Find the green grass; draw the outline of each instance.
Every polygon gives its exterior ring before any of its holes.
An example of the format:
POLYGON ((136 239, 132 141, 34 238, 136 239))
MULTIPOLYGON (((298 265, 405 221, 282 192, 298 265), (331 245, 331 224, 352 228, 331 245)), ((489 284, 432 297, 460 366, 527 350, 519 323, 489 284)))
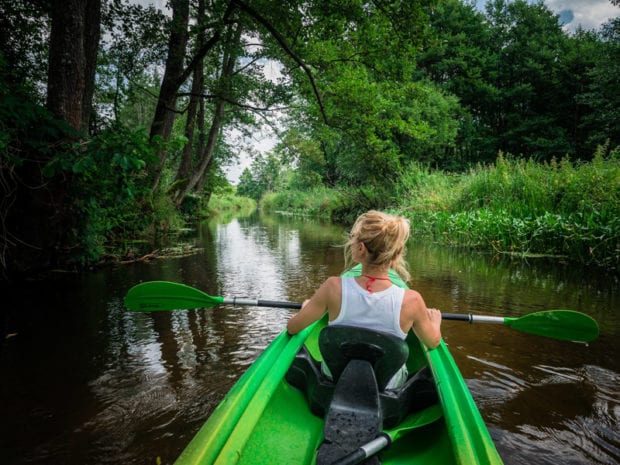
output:
POLYGON ((323 218, 332 218, 335 211, 341 208, 345 200, 341 193, 324 187, 319 187, 308 191, 286 190, 278 192, 271 192, 264 195, 261 199, 260 204, 260 208, 265 211, 270 212, 285 211, 289 213, 306 215, 323 218))
POLYGON ((305 192, 289 190, 265 194, 259 205, 265 211, 282 211, 340 220, 348 224, 362 211, 372 208, 384 209, 405 215, 411 220, 413 236, 429 238, 438 243, 463 246, 503 253, 532 256, 556 256, 567 260, 614 270, 620 270, 620 147, 608 153, 607 147, 601 147, 590 163, 572 162, 567 159, 543 163, 500 156, 494 164, 476 167, 461 175, 433 170, 416 163, 409 164, 389 191, 367 187, 348 188, 345 194, 324 187, 305 192))
POLYGON ((605 157, 603 147, 590 163, 575 164, 566 159, 545 164, 522 160, 513 160, 500 156, 494 165, 477 167, 466 174, 458 176, 428 172, 421 175, 419 167, 414 168, 413 175, 405 173, 402 178, 423 178, 416 189, 410 189, 410 195, 404 198, 399 210, 411 219, 415 234, 429 236, 441 243, 462 245, 505 253, 561 256, 573 261, 619 270, 620 261, 620 163, 618 150, 605 157))
POLYGON ((233 211, 237 212, 241 211, 246 212, 253 212, 257 207, 256 203, 252 198, 238 196, 233 193, 227 192, 225 193, 213 194, 209 200, 208 205, 208 210, 202 212, 202 216, 211 216, 227 212, 233 211))

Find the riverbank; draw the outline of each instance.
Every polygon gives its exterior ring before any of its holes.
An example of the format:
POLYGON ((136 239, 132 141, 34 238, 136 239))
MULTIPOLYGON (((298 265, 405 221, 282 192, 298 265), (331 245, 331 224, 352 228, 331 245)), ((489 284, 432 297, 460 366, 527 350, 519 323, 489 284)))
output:
POLYGON ((402 214, 411 220, 413 235, 427 237, 438 243, 464 246, 501 253, 529 256, 550 256, 573 262, 592 265, 616 272, 620 271, 620 154, 617 149, 606 156, 602 148, 589 163, 574 163, 567 159, 544 164, 521 160, 514 160, 500 156, 495 164, 477 167, 464 174, 453 174, 429 169, 414 163, 396 181, 392 192, 375 193, 372 187, 362 187, 346 191, 321 188, 310 192, 284 191, 265 195, 259 205, 266 211, 286 210, 348 221, 362 210, 377 208, 402 214))

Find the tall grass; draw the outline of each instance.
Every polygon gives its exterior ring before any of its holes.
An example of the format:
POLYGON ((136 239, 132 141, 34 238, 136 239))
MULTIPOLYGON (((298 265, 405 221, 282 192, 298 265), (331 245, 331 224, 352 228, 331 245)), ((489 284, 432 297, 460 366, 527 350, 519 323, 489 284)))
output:
POLYGON ((261 199, 260 206, 265 211, 282 211, 340 220, 349 225, 360 211, 372 208, 387 209, 411 218, 413 235, 430 237, 440 243, 461 245, 511 254, 559 256, 571 261, 600 266, 618 271, 620 267, 620 147, 609 153, 607 147, 600 147, 590 163, 577 163, 564 159, 543 163, 501 156, 491 165, 480 165, 463 174, 452 174, 430 169, 417 163, 409 164, 390 191, 368 187, 352 187, 342 193, 326 188, 319 188, 305 192, 290 190, 267 194, 261 199))
POLYGON ((201 215, 206 217, 232 211, 239 212, 239 211, 248 212, 254 211, 257 207, 256 200, 246 197, 238 196, 230 192, 224 192, 222 193, 214 193, 210 198, 207 206, 203 208, 201 215))
POLYGON ((264 195, 261 199, 259 205, 262 210, 270 212, 285 211, 289 213, 307 215, 324 218, 332 218, 334 214, 342 205, 345 200, 341 194, 331 189, 323 187, 318 187, 308 191, 286 190, 278 192, 271 192, 264 195))
POLYGON ((444 174, 425 172, 418 167, 413 167, 412 172, 403 174, 405 186, 413 179, 421 180, 403 200, 402 211, 410 217, 416 234, 429 235, 440 242, 492 249, 501 253, 538 254, 564 256, 571 260, 618 270, 620 262, 620 153, 618 149, 605 157, 606 147, 600 147, 591 163, 573 163, 566 159, 543 164, 522 160, 514 160, 501 156, 494 165, 477 167, 466 174, 457 177, 444 174))

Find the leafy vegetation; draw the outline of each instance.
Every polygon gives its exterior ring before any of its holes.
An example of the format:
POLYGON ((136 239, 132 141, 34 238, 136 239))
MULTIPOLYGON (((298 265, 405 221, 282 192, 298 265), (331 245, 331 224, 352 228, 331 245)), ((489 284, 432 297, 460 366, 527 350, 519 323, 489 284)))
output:
POLYGON ((128 240, 157 237, 216 210, 252 207, 233 196, 223 170, 242 153, 254 161, 239 179, 236 194, 260 203, 262 208, 319 214, 346 222, 361 209, 399 207, 437 237, 508 252, 557 254, 607 266, 617 261, 617 148, 620 143, 619 95, 620 18, 612 18, 597 31, 565 32, 556 16, 541 2, 489 0, 484 11, 463 0, 388 2, 255 1, 171 1, 167 12, 125 0, 91 0, 69 8, 57 1, 43 2, 0 2, 0 226, 2 271, 6 276, 32 268, 94 263, 113 250, 121 254, 128 240), (256 135, 268 126, 277 132, 279 142, 270 153, 256 154, 252 146, 256 135))
MULTIPOLYGON (((413 238, 426 237, 441 243, 526 256, 552 256, 615 270, 620 270, 620 149, 609 153, 604 146, 599 148, 592 162, 572 162, 567 158, 547 163, 537 163, 531 160, 512 159, 501 156, 495 164, 478 166, 465 173, 456 175, 429 169, 418 163, 411 164, 394 187, 386 208, 404 215, 411 219, 413 238)), ((353 200, 339 191, 309 192, 282 191, 265 195, 261 204, 263 208, 316 214, 325 211, 333 218, 363 204, 362 200, 353 200)))
POLYGON ((251 213, 256 210, 257 206, 256 201, 250 198, 237 195, 231 185, 229 188, 221 189, 215 192, 205 207, 209 210, 202 210, 202 216, 207 217, 224 213, 235 212, 251 213))

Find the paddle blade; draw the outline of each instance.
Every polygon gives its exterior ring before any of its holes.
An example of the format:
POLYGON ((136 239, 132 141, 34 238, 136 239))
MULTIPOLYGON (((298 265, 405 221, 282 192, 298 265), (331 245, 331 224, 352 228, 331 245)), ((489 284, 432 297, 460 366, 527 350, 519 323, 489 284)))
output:
POLYGON ((598 325, 594 319, 589 316, 582 313, 570 310, 548 310, 529 314, 519 318, 515 318, 505 317, 504 324, 514 329, 528 333, 567 341, 590 342, 594 340, 598 337, 599 331, 598 325))
POLYGON ((409 416, 397 426, 389 430, 385 431, 390 437, 394 441, 415 429, 420 428, 436 421, 443 417, 443 412, 439 404, 435 404, 435 405, 414 413, 409 416))
POLYGON ((135 311, 153 311, 183 309, 190 309, 212 307, 221 304, 224 298, 210 296, 199 290, 192 287, 177 283, 164 281, 151 281, 139 284, 131 288, 128 292, 125 298, 125 306, 129 309, 135 311))

